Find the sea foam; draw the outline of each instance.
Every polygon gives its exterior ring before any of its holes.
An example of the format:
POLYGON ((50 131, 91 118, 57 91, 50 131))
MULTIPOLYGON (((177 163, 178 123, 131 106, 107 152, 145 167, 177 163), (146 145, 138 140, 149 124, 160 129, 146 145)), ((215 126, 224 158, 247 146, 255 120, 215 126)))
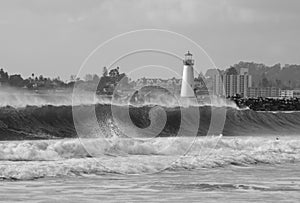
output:
POLYGON ((147 140, 121 139, 92 139, 80 140, 76 139, 58 140, 0 142, 0 176, 3 179, 31 179, 45 177, 91 175, 99 175, 109 173, 134 174, 156 173, 158 172, 178 170, 188 170, 200 168, 209 168, 235 166, 249 166, 255 164, 276 164, 296 162, 300 160, 300 139, 294 136, 286 137, 280 137, 279 141, 272 137, 252 137, 226 138, 219 136, 213 137, 204 137, 195 139, 189 138, 156 138, 147 140))

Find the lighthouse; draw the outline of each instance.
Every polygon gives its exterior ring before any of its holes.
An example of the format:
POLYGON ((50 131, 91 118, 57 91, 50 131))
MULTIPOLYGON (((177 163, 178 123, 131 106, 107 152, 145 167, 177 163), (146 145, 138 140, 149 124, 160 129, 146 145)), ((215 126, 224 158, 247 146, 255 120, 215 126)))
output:
POLYGON ((184 98, 188 98, 195 97, 194 92, 194 68, 193 70, 194 61, 192 57, 192 54, 188 51, 185 55, 185 57, 183 61, 183 71, 181 89, 181 97, 184 98))

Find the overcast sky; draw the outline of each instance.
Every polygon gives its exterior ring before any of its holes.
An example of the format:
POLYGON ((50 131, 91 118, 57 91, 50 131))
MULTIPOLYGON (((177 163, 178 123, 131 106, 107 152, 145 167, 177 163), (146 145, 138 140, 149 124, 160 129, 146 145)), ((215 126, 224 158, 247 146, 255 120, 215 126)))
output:
MULTIPOLYGON (((260 62, 269 65, 277 63, 286 64, 300 64, 300 0, 294 0, 158 0, 48 0, 0 0, 0 66, 11 73, 20 73, 27 78, 32 72, 52 77, 60 75, 63 79, 68 79, 71 74, 76 74, 83 61, 96 46, 113 36, 136 29, 154 28, 174 31, 185 35, 200 44, 208 53, 218 67, 225 68, 242 60, 260 62)), ((100 67, 108 64, 99 64, 100 67)))

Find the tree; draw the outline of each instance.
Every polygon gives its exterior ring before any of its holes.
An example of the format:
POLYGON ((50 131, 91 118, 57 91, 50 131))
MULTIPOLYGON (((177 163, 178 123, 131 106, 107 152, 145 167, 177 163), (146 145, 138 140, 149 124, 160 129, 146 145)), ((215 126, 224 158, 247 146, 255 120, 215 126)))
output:
POLYGON ((204 78, 205 78, 203 74, 201 73, 203 72, 200 72, 197 79, 201 85, 201 86, 205 86, 205 83, 204 78))
POLYGON ((9 78, 7 71, 6 73, 1 67, 0 72, 0 78, 1 82, 8 82, 8 78, 9 78))
POLYGON ((93 75, 91 74, 86 74, 84 78, 85 81, 92 81, 93 79, 93 75))
POLYGON ((119 67, 118 67, 115 69, 110 70, 109 75, 109 76, 114 78, 115 77, 119 77, 119 67))
POLYGON ((118 80, 120 86, 127 87, 129 86, 129 80, 125 73, 123 73, 119 75, 118 80))
POLYGON ((107 77, 108 73, 108 71, 106 67, 104 65, 103 70, 103 77, 107 77))
POLYGON ((12 86, 17 87, 21 87, 25 86, 25 84, 23 78, 22 79, 21 75, 17 74, 13 75, 12 74, 9 78, 9 84, 12 86))
POLYGON ((276 85, 279 89, 280 88, 282 84, 281 80, 277 79, 276 80, 276 85))
POLYGON ((269 85, 269 80, 268 82, 267 78, 264 77, 262 80, 262 86, 264 87, 268 87, 269 85))
POLYGON ((231 67, 228 69, 227 68, 226 74, 229 75, 237 75, 238 73, 236 69, 237 68, 231 67))
POLYGON ((70 81, 73 81, 71 82, 75 81, 76 77, 76 75, 71 75, 70 77, 70 81))
POLYGON ((93 76, 93 80, 92 78, 93 82, 99 82, 100 80, 99 76, 96 74, 94 74, 93 76))
POLYGON ((39 81, 43 81, 44 79, 44 78, 41 74, 39 77, 39 81))

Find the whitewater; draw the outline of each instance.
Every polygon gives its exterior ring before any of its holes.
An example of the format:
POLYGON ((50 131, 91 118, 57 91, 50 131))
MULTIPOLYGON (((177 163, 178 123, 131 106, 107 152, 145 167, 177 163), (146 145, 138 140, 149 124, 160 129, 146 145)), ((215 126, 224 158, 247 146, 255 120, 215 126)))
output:
POLYGON ((148 103, 143 105, 129 106, 110 104, 108 100, 101 98, 91 103, 86 100, 72 106, 69 96, 61 95, 48 99, 49 95, 26 95, 14 94, 12 99, 2 102, 0 109, 0 158, 1 200, 6 202, 17 201, 39 202, 44 201, 52 202, 60 200, 76 202, 89 201, 134 201, 153 200, 170 201, 209 202, 218 200, 228 202, 259 201, 266 202, 283 201, 288 198, 295 201, 299 200, 300 182, 300 112, 257 112, 247 109, 239 109, 232 104, 219 102, 215 105, 203 105, 184 107, 173 105, 168 106, 158 103, 148 103), (180 125, 196 124, 183 117, 182 111, 199 111, 200 116, 195 136, 188 131, 180 131, 180 125), (210 131, 209 126, 217 124, 212 122, 212 115, 222 115, 226 112, 224 125, 221 131, 210 131), (97 131, 93 125, 89 125, 91 109, 96 113, 96 118, 101 131, 97 131), (80 114, 80 125, 75 125, 77 121, 73 116, 74 106, 80 114), (115 117, 112 111, 116 107, 119 117, 115 117), (155 137, 150 132, 159 130, 155 137), (130 117, 130 121, 123 119, 126 115, 130 117), (78 136, 78 126, 82 136, 78 136), (142 132, 136 129, 147 129, 142 132))
MULTIPOLYGON (((0 145, 0 156, 1 200, 6 201, 19 201, 38 202, 46 200, 50 202, 57 201, 70 201, 74 202, 91 201, 107 201, 111 202, 122 201, 139 201, 152 200, 169 201, 210 202, 219 199, 226 202, 240 202, 252 200, 258 202, 271 202, 288 199, 295 201, 299 200, 300 182, 299 162, 300 158, 300 139, 295 136, 280 137, 279 141, 273 136, 262 136, 258 137, 215 137, 197 138, 189 152, 183 156, 181 150, 185 150, 185 145, 190 143, 190 138, 159 138, 151 143, 144 143, 125 139, 113 140, 109 144, 101 146, 101 154, 92 157, 87 153, 79 139, 18 141, 2 141, 0 145)), ((85 140, 85 146, 95 145, 99 148, 99 143, 95 143, 95 140, 85 140)))
POLYGON ((300 157, 300 140, 292 137, 287 137, 283 138, 278 141, 274 137, 270 138, 263 137, 257 138, 250 137, 242 138, 226 138, 213 137, 209 138, 198 138, 193 141, 193 145, 189 151, 183 156, 185 152, 185 146, 191 143, 191 138, 159 138, 155 140, 146 142, 134 141, 127 139, 120 139, 103 145, 103 140, 86 139, 84 145, 79 139, 22 141, 4 142, 0 142, 0 177, 5 180, 27 180, 48 177, 75 176, 105 174, 143 174, 156 173, 166 171, 172 171, 189 170, 203 168, 222 168, 230 166, 248 166, 260 164, 267 164, 271 165, 298 162, 300 157), (97 146, 98 156, 92 156, 86 151, 85 147, 92 147, 97 146))

